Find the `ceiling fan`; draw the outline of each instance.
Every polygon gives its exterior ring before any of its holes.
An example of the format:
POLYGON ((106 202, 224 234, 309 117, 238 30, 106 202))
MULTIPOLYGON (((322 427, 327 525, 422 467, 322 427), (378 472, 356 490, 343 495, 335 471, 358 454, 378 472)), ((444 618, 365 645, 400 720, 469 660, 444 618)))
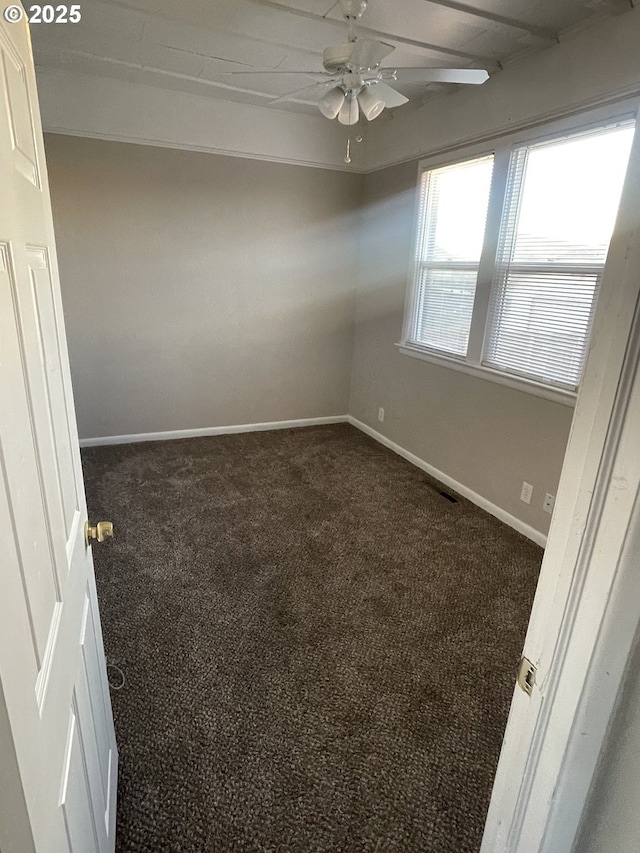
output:
POLYGON ((343 125, 356 125, 362 113, 369 122, 379 116, 385 108, 399 107, 410 100, 392 87, 388 81, 427 83, 437 82, 471 84, 483 84, 489 77, 487 70, 473 69, 380 67, 380 63, 394 50, 394 46, 382 41, 356 38, 355 25, 367 8, 367 0, 339 0, 348 26, 348 42, 325 48, 323 55, 323 71, 234 71, 227 74, 284 74, 320 76, 324 79, 274 99, 269 103, 276 103, 294 99, 304 94, 318 94, 327 89, 318 102, 318 108, 325 117, 338 120, 343 125))

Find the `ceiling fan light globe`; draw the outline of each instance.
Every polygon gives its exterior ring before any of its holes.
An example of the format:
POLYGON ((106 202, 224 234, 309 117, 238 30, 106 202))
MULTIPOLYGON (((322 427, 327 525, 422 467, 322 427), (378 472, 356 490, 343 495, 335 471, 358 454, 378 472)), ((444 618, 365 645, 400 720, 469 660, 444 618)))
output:
POLYGON ((372 89, 367 87, 358 96, 359 103, 363 113, 368 121, 372 121, 381 114, 385 107, 384 101, 377 97, 372 89))
POLYGON ((357 98, 353 97, 347 97, 345 100, 343 105, 338 114, 338 122, 349 127, 358 123, 359 117, 359 107, 357 98))
POLYGON ((339 87, 335 87, 327 92, 318 102, 318 106, 321 113, 327 118, 332 120, 337 117, 345 102, 345 92, 339 87))

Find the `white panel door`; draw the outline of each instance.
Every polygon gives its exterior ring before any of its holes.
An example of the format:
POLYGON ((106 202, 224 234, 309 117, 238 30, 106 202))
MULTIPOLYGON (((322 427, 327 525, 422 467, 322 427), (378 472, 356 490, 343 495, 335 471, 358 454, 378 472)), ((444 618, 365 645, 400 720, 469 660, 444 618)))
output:
POLYGON ((0 674, 0 680, 17 760, 20 784, 36 853, 105 853, 114 849, 117 755, 98 612, 91 552, 84 540, 86 509, 64 329, 47 176, 27 23, 9 23, 0 19, 0 674))

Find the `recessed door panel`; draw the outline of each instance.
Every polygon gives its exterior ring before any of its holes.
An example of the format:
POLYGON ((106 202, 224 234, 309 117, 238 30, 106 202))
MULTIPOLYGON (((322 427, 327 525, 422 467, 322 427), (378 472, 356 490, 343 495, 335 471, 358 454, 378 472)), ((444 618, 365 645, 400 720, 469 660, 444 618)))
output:
POLYGON ((56 560, 48 528, 48 511, 42 475, 34 449, 36 440, 27 391, 27 370, 24 358, 24 345, 18 323, 17 280, 14 263, 7 242, 0 245, 0 386, 2 398, 12 402, 0 408, 0 429, 3 445, 3 473, 6 487, 11 491, 12 525, 15 531, 25 531, 28 535, 19 536, 17 543, 19 567, 29 618, 29 626, 35 660, 38 672, 42 670, 61 598, 56 560))
POLYGON ((87 779, 88 767, 85 757, 85 746, 82 732, 78 718, 75 699, 70 713, 61 787, 60 804, 63 812, 70 853, 85 853, 100 849, 87 779))
POLYGON ((39 427, 50 445, 41 449, 43 453, 51 451, 50 462, 53 494, 52 501, 58 502, 62 516, 67 549, 79 508, 75 482, 72 454, 73 441, 67 413, 68 409, 62 378, 63 374, 57 330, 48 252, 46 247, 28 246, 26 252, 29 271, 29 292, 24 294, 27 309, 22 320, 26 335, 31 335, 33 357, 29 369, 31 385, 37 385, 31 402, 35 415, 40 420, 39 427))
POLYGON ((30 99, 27 83, 27 70, 19 55, 9 41, 0 32, 0 51, 3 95, 8 115, 14 166, 19 173, 36 187, 40 188, 40 178, 37 160, 35 136, 30 99))

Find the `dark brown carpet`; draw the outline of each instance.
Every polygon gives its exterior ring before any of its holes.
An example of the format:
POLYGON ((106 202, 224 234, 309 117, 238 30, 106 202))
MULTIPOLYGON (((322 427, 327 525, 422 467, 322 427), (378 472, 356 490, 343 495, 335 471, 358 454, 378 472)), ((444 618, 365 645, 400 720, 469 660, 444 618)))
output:
POLYGON ((517 666, 541 560, 542 550, 465 500, 450 504, 426 475, 349 426, 335 426, 91 449, 84 456, 90 516, 114 520, 116 541, 94 549, 107 658, 126 672, 126 686, 112 695, 121 760, 117 846, 123 852, 289 853, 419 851, 430 853, 470 853, 478 849, 517 666))

